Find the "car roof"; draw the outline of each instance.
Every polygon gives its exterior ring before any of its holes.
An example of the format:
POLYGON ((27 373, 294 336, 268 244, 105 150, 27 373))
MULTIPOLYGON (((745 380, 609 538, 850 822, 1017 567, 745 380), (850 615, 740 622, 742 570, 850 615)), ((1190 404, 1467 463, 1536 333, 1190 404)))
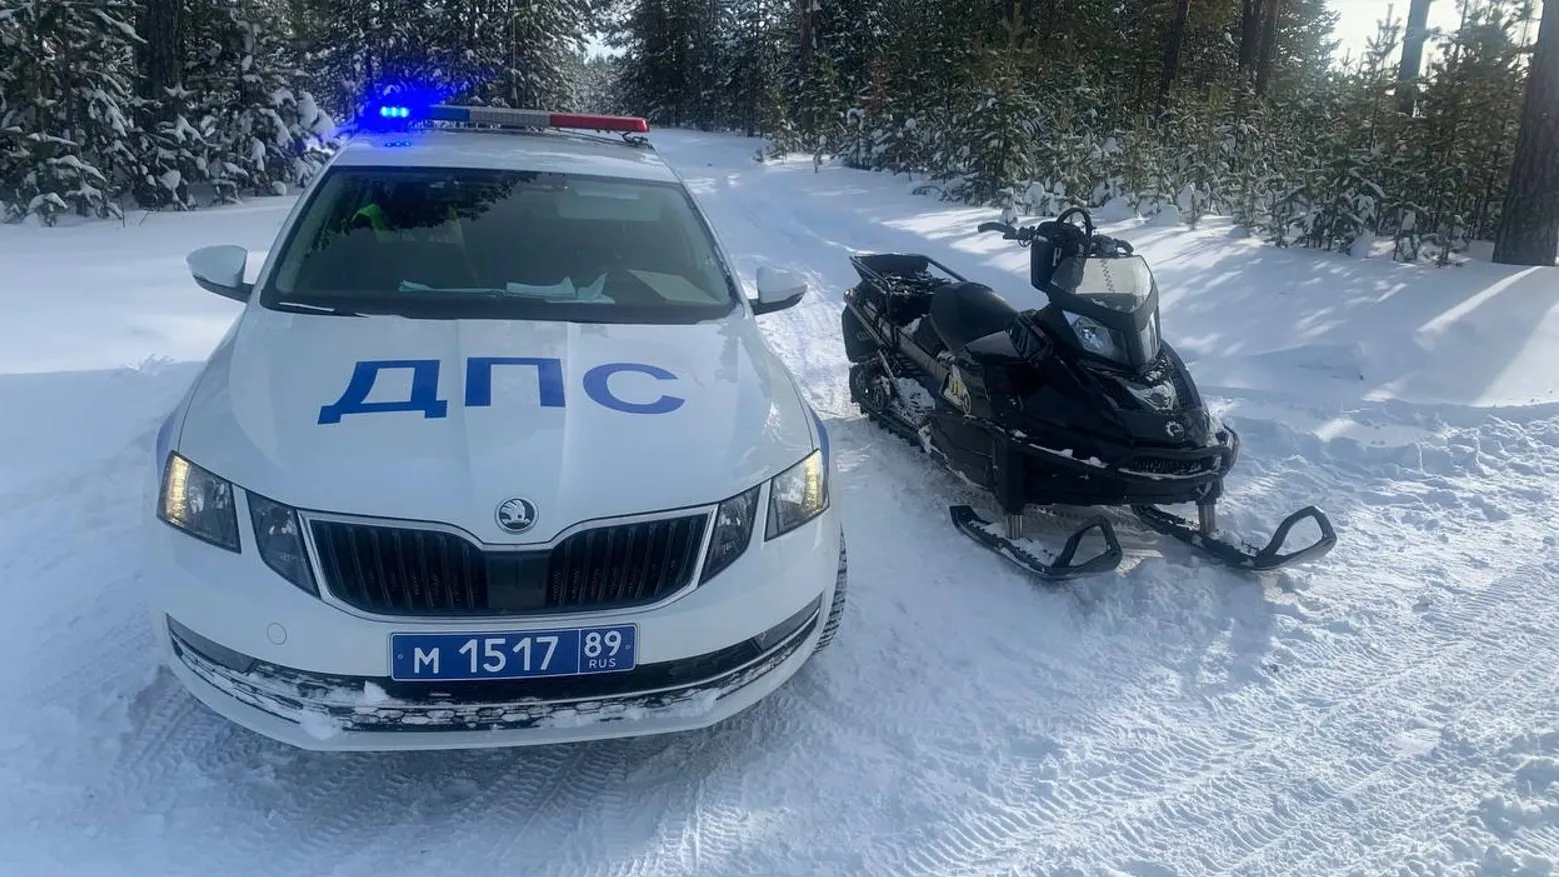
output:
POLYGON ((362 133, 351 138, 332 163, 344 167, 404 167, 411 166, 540 171, 679 183, 680 179, 648 143, 638 144, 597 135, 589 136, 553 130, 535 131, 448 129, 433 128, 381 133, 362 133))

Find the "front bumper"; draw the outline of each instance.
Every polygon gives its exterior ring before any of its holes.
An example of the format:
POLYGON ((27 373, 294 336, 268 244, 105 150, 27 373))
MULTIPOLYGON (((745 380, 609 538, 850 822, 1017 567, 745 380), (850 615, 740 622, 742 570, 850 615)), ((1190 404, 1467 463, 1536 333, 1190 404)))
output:
MULTIPOLYGON (((213 711, 250 730, 300 748, 323 750, 447 749, 547 744, 690 730, 714 724, 751 706, 784 683, 812 654, 832 599, 839 560, 841 531, 832 507, 810 523, 767 543, 759 532, 743 557, 704 585, 660 605, 586 613, 499 619, 380 618, 325 602, 276 576, 253 551, 234 554, 192 538, 154 519, 148 521, 148 585, 153 625, 166 664, 189 691, 213 711), (401 632, 480 633, 624 623, 638 625, 638 666, 623 673, 507 681, 397 683, 389 679, 389 636, 401 632)), ((242 503, 240 527, 250 527, 242 503)))
POLYGON ((746 709, 777 688, 807 661, 821 627, 823 597, 764 634, 723 650, 680 661, 642 666, 627 673, 577 679, 546 679, 515 683, 404 684, 390 680, 321 675, 254 661, 207 641, 168 618, 163 626, 173 655, 172 671, 198 699, 226 718, 271 738, 305 749, 350 750, 444 749, 558 743, 689 730, 705 727, 746 709))

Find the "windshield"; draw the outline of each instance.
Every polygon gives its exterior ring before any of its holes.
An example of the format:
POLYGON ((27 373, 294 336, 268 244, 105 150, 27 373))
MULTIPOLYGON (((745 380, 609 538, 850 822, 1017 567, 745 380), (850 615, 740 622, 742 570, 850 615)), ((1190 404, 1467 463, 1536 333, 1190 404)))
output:
POLYGON ((287 241, 260 301, 271 308, 395 314, 428 318, 489 316, 594 322, 688 323, 722 316, 736 307, 735 287, 717 259, 713 239, 685 192, 676 184, 547 173, 454 168, 335 168, 322 178, 287 241))
POLYGON ((1122 257, 1081 259, 1073 256, 1063 260, 1055 270, 1051 282, 1062 290, 1104 307, 1126 313, 1134 312, 1149 298, 1154 288, 1154 279, 1146 260, 1137 254, 1122 257))

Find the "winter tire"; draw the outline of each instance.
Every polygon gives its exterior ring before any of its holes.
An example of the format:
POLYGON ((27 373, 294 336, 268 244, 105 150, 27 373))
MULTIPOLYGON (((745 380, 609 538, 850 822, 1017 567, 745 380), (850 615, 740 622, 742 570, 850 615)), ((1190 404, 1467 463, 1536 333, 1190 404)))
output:
POLYGON ((847 555, 844 535, 841 530, 841 539, 835 590, 829 612, 821 634, 814 650, 814 654, 823 650, 832 642, 840 625, 847 602, 847 555))

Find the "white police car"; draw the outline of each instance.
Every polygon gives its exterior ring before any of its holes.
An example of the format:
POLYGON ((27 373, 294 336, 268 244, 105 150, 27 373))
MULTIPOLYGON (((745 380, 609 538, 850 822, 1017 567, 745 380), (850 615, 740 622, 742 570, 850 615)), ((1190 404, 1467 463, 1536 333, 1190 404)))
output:
POLYGON ((747 298, 689 191, 644 139, 644 119, 437 106, 425 114, 386 107, 380 114, 405 126, 355 136, 300 198, 251 285, 241 247, 211 246, 189 254, 189 269, 202 287, 247 305, 157 436, 146 582, 163 659, 196 698, 238 724, 291 745, 317 749, 459 748, 560 742, 695 729, 734 715, 776 689, 833 637, 845 602, 845 540, 829 495, 830 453, 824 428, 761 335, 754 316, 795 305, 806 288, 787 273, 759 270, 756 299, 747 298))

